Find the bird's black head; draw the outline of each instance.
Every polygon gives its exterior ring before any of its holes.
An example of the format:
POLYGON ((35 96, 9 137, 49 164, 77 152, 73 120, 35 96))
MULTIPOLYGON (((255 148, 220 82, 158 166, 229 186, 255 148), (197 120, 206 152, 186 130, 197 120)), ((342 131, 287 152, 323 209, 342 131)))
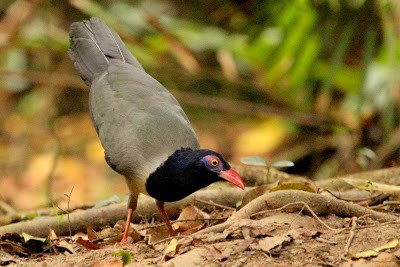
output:
POLYGON ((146 184, 146 189, 149 195, 160 201, 168 202, 177 201, 187 196, 200 189, 218 181, 226 180, 243 189, 244 184, 240 176, 233 170, 225 159, 217 153, 213 151, 204 149, 200 150, 185 149, 183 148, 176 151, 159 167, 148 177, 146 184))

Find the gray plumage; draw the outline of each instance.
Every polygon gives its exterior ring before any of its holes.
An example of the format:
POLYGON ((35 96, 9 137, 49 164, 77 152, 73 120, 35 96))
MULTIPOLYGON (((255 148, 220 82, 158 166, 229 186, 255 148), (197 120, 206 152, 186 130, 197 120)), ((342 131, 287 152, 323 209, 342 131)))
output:
POLYGON ((71 25, 70 34, 71 47, 69 53, 81 77, 90 88, 90 110, 93 122, 106 154, 106 159, 110 166, 125 176, 132 195, 137 198, 138 193, 147 193, 144 187, 145 181, 149 175, 169 157, 174 151, 182 147, 198 149, 199 145, 196 135, 179 103, 161 84, 145 72, 143 68, 134 56, 130 53, 117 34, 102 21, 93 17, 90 21, 76 22, 71 25))

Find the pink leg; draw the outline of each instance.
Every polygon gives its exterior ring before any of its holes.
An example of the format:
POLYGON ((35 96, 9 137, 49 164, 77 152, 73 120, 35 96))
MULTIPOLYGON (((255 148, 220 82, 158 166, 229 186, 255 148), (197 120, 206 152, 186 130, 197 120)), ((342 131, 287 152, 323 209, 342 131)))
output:
POLYGON ((120 243, 122 244, 126 244, 127 243, 127 239, 129 234, 130 223, 132 218, 133 210, 132 208, 128 208, 128 212, 125 228, 124 234, 122 239, 120 243))
POLYGON ((159 201, 157 200, 156 202, 158 209, 160 212, 163 220, 167 227, 169 231, 171 236, 176 236, 176 234, 172 227, 169 219, 168 216, 165 211, 164 206, 164 202, 159 201))

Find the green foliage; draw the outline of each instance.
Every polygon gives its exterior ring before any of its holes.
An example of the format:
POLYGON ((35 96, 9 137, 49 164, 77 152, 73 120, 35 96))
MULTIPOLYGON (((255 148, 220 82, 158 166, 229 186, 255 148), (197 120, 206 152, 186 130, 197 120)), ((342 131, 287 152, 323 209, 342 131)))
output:
POLYGON ((248 157, 244 157, 240 159, 241 162, 248 165, 258 166, 279 168, 292 167, 294 166, 294 163, 290 161, 284 160, 282 160, 274 162, 271 163, 264 159, 260 157, 255 156, 252 156, 248 157))
MULTIPOLYGON (((2 81, 0 92, 10 96, 7 101, 13 102, 3 114, 17 113, 21 117, 52 122, 57 115, 57 100, 61 91, 82 86, 67 56, 68 42, 68 27, 74 21, 96 16, 104 20, 120 34, 123 40, 149 73, 174 92, 193 92, 200 100, 184 96, 178 99, 184 106, 191 117, 209 124, 217 120, 232 120, 232 116, 226 119, 226 114, 246 114, 239 119, 248 120, 254 110, 268 110, 267 116, 278 116, 292 123, 294 130, 291 135, 271 157, 287 158, 292 161, 315 160, 310 164, 315 172, 328 166, 336 166, 332 173, 354 171, 357 167, 357 151, 365 147, 375 152, 377 157, 369 161, 375 167, 397 163, 392 161, 399 149, 398 141, 387 154, 378 151, 386 151, 399 124, 400 44, 397 18, 399 13, 396 0, 381 1, 351 0, 217 1, 114 1, 70 1, 62 5, 51 1, 27 11, 32 16, 25 22, 16 22, 16 30, 9 28, 0 42, 0 74, 2 81), (309 146, 300 153, 282 156, 284 150, 297 151, 297 144, 309 141, 309 146), (344 145, 332 140, 344 136, 352 141, 344 145), (251 102, 252 106, 226 102, 226 100, 251 102), (317 149, 320 138, 330 144, 317 149), (216 116, 211 109, 225 112, 216 116), (222 100, 214 105, 211 100, 222 100), (212 97, 204 100, 202 96, 212 97)), ((0 10, 4 15, 14 1, 8 1, 0 5, 0 10)), ((235 155, 231 147, 228 154, 235 155)), ((369 168, 364 161, 362 168, 369 168)), ((77 103, 66 103, 73 106, 77 103)))
POLYGON ((119 250, 121 251, 116 251, 112 254, 117 257, 120 256, 123 262, 123 266, 130 264, 132 260, 132 257, 129 251, 123 250, 119 250))

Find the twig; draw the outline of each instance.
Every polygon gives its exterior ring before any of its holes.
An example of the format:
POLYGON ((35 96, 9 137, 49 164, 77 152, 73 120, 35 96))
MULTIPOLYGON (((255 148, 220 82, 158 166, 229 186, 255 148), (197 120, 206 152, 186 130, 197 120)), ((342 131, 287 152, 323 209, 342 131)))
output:
POLYGON ((336 229, 331 227, 322 221, 315 213, 310 207, 308 204, 302 201, 297 202, 289 203, 279 208, 271 210, 266 210, 255 213, 251 215, 250 214, 250 218, 255 216, 263 214, 277 211, 281 211, 290 206, 299 205, 299 204, 303 205, 302 210, 301 208, 300 212, 305 208, 309 211, 312 216, 325 227, 330 230, 333 231, 341 231, 344 229, 336 229))
POLYGON ((342 255, 340 256, 342 260, 348 261, 347 254, 348 256, 350 246, 353 240, 355 235, 354 231, 357 224, 357 217, 352 217, 351 221, 351 225, 350 234, 346 244, 344 248, 344 251, 342 255))
MULTIPOLYGON (((229 218, 230 217, 220 217, 218 218, 202 218, 194 219, 176 220, 171 220, 171 222, 172 224, 178 222, 184 222, 201 221, 206 221, 221 220, 225 220, 229 218)), ((146 226, 139 229, 136 230, 138 231, 146 230, 148 229, 157 228, 165 225, 165 223, 158 223, 160 224, 146 226)))
POLYGON ((335 245, 339 242, 329 240, 319 237, 316 238, 316 239, 318 242, 325 243, 333 245, 335 245))
POLYGON ((67 207, 67 211, 68 227, 71 240, 72 238, 71 222, 70 220, 70 203, 72 192, 74 188, 73 186, 69 194, 67 195, 66 193, 65 195, 68 199, 67 207))
POLYGON ((194 200, 196 203, 196 201, 204 204, 213 206, 218 207, 224 209, 232 210, 236 210, 237 209, 227 206, 216 203, 211 200, 206 201, 206 200, 199 199, 195 198, 194 200))
POLYGON ((149 245, 156 245, 164 242, 167 241, 174 239, 180 239, 189 237, 191 236, 185 235, 179 235, 177 236, 170 236, 161 240, 157 241, 153 243, 149 243, 149 245))

